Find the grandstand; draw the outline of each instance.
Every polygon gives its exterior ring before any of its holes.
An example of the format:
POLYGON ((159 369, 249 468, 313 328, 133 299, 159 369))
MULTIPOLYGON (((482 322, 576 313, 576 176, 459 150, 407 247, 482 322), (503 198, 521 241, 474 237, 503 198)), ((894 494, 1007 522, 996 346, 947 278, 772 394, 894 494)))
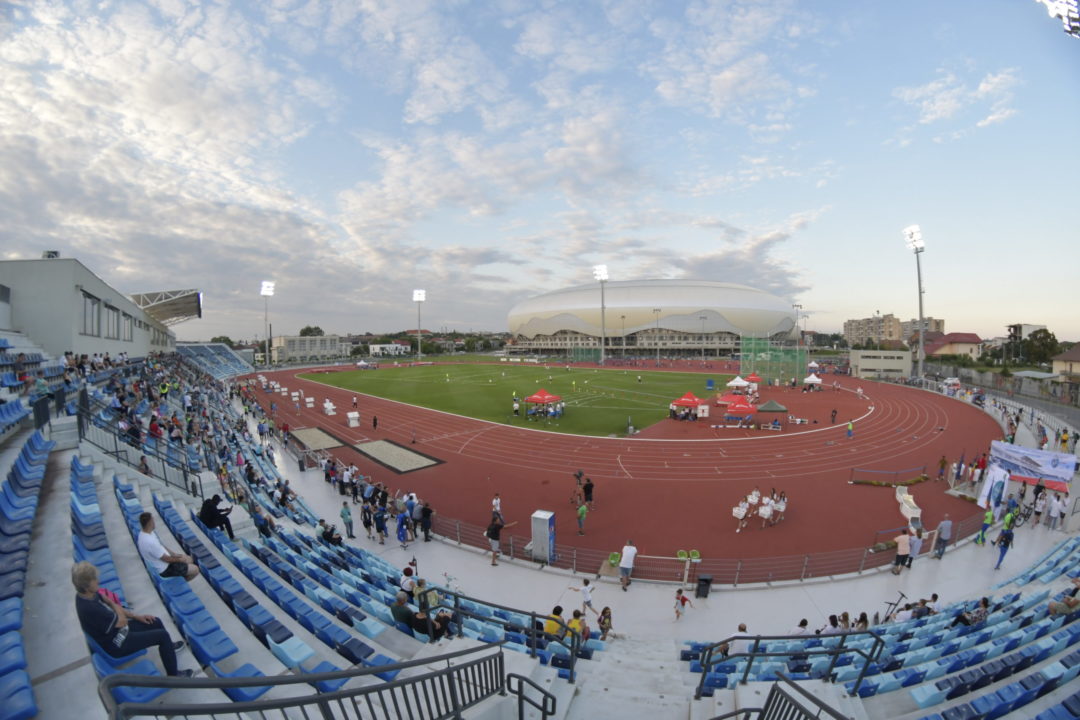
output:
MULTIPOLYGON (((624 593, 611 578, 594 577, 594 605, 613 608, 615 636, 601 642, 594 615, 589 638, 560 624, 556 635, 541 630, 553 605, 580 608, 581 575, 509 559, 492 568, 485 553, 464 547, 450 534, 404 548, 359 537, 335 546, 315 532, 319 518, 336 521, 343 499, 318 470, 300 471, 278 436, 262 443, 256 422, 223 380, 245 371, 226 354, 208 345, 181 345, 176 354, 150 356, 89 373, 69 373, 27 334, 0 334, 1 362, 21 352, 25 369, 42 369, 56 398, 36 394, 22 381, 2 389, 0 428, 0 720, 79 717, 447 717, 650 717, 707 718, 764 708, 790 718, 821 717, 940 719, 1005 717, 1080 718, 1080 698, 1073 682, 1080 669, 1078 612, 1050 617, 1046 603, 1063 595, 1080 572, 1080 537, 1025 524, 1001 572, 991 570, 998 551, 967 543, 950 549, 940 562, 924 554, 900 577, 876 570, 810 581, 715 588, 675 623, 672 611, 675 584, 636 582, 624 593), (156 649, 114 658, 79 631, 69 575, 73 561, 93 562, 105 587, 139 613, 159 616, 173 639, 184 639, 178 665, 195 670, 193 679, 164 677, 156 649), (163 543, 194 557, 202 573, 192 581, 157 576, 140 560, 135 541, 141 512, 152 511, 163 543), (926 598, 934 591, 944 600, 935 614, 913 620, 874 622, 865 632, 811 634, 840 610, 884 615, 888 601, 926 598), (440 639, 434 623, 401 623, 391 609, 405 567, 426 578, 439 597, 416 596, 408 610, 450 613, 449 635, 440 639), (202 499, 218 492, 234 505, 232 538, 197 517, 202 499), (953 622, 983 595, 992 599, 986 620, 966 627, 953 622), (299 495, 286 506, 273 499, 274 485, 287 482, 299 495), (805 616, 811 635, 789 634, 805 616), (743 641, 731 643, 739 622, 749 626, 743 641), (196 412, 185 418, 184 396, 192 397, 196 412), (151 419, 170 429, 156 437, 151 419)), ((363 468, 367 480, 392 477, 381 469, 363 468)), ((402 480, 391 480, 392 490, 409 490, 402 480)), ((1018 440, 1035 443, 1025 426, 1018 440)))
POLYGON ((176 349, 178 354, 194 363, 197 367, 217 380, 222 380, 228 378, 253 372, 252 366, 244 360, 228 346, 222 343, 179 343, 176 349))

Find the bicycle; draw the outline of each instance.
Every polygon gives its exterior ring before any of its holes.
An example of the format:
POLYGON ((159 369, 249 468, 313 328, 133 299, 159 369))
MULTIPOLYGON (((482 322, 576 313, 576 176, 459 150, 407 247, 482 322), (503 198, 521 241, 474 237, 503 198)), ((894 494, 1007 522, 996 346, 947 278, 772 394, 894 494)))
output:
POLYGON ((1034 504, 1023 505, 1012 525, 1016 528, 1020 527, 1032 516, 1034 509, 1034 504))

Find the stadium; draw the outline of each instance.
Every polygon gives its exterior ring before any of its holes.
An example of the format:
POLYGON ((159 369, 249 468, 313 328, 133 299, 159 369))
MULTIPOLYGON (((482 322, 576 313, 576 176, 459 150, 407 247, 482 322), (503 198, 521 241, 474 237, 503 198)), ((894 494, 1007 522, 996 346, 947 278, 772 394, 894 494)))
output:
POLYGON ((791 303, 779 297, 747 286, 724 282, 699 280, 639 280, 604 282, 603 292, 599 284, 571 287, 529 298, 510 309, 508 320, 514 351, 566 355, 579 360, 597 356, 603 337, 605 352, 612 357, 648 355, 658 352, 666 356, 709 355, 730 355, 738 352, 742 336, 782 342, 795 339, 796 317, 791 303))
MULTIPOLYGON (((995 423, 997 413, 1021 417, 1017 442, 1031 447, 1035 423, 1058 429, 1063 422, 1012 398, 984 410, 943 394, 844 378, 833 393, 870 417, 844 445, 841 428, 813 427, 768 437, 743 433, 725 441, 563 438, 537 431, 502 427, 363 395, 356 403, 365 425, 347 423, 350 393, 277 369, 257 372, 223 344, 178 344, 170 327, 202 313, 198 290, 148 292, 128 298, 74 259, 0 262, 0 719, 94 717, 552 718, 765 716, 766 711, 796 718, 1070 717, 1070 683, 1080 670, 1076 608, 1068 594, 1080 549, 1070 518, 1055 532, 1040 527, 1017 530, 1022 540, 994 574, 998 551, 974 544, 982 511, 949 494, 950 479, 934 489, 917 489, 925 527, 937 533, 942 510, 971 508, 958 515, 951 540, 939 562, 928 548, 898 577, 888 572, 894 552, 811 553, 812 542, 842 533, 842 527, 881 502, 858 504, 843 481, 800 496, 778 526, 735 535, 728 505, 711 495, 719 467, 744 490, 759 481, 794 489, 815 464, 829 463, 832 478, 857 464, 940 452, 947 427, 995 423), (358 467, 357 488, 380 481, 394 497, 413 490, 436 505, 430 543, 419 529, 400 544, 319 531, 319 520, 353 535, 345 486, 314 464, 332 459, 358 467), (601 488, 590 522, 609 536, 608 553, 562 543, 547 563, 536 563, 526 529, 556 477, 571 482, 572 467, 593 467, 601 488), (72 580, 84 597, 100 584, 132 624, 160 618, 152 642, 101 646, 80 619, 73 604, 72 580), (155 519, 160 540, 200 569, 191 581, 162 575, 139 551, 143 514, 155 519), (692 526, 708 526, 735 555, 728 565, 692 553, 655 553, 662 541, 676 547, 692 526), (492 492, 500 492, 507 525, 497 566, 483 533, 492 492), (229 525, 207 524, 204 503, 215 493, 235 508, 229 525), (180 420, 174 440, 157 437, 146 426, 171 417, 189 420, 186 433, 180 420), (619 564, 631 540, 642 550, 621 588, 619 564), (677 588, 695 596, 677 625, 670 609, 677 588), (436 592, 398 596, 418 575, 436 592), (760 554, 771 542, 787 543, 790 557, 760 554), (918 618, 904 604, 937 595, 918 618), (989 605, 974 622, 964 616, 982 595, 989 605), (593 611, 614 610, 614 623, 606 633, 593 611), (329 440, 324 448, 302 447, 291 436, 329 440), (594 608, 581 604, 589 580, 594 608), (865 627, 854 625, 860 610, 870 617, 865 627)), ((782 300, 726 283, 626 283, 626 293, 611 293, 640 354, 649 322, 692 336, 690 315, 714 313, 705 333, 784 338, 795 324, 782 300), (650 317, 662 299, 671 305, 670 316, 650 317)), ((588 298, 597 288, 551 293, 514 308, 516 335, 557 337, 561 331, 586 337, 597 331, 588 298)), ((890 507, 888 519, 902 527, 893 487, 867 488, 890 507)), ((388 382, 409 381, 409 365, 375 371, 388 382)), ((577 362, 572 370, 598 377, 608 371, 577 362)))

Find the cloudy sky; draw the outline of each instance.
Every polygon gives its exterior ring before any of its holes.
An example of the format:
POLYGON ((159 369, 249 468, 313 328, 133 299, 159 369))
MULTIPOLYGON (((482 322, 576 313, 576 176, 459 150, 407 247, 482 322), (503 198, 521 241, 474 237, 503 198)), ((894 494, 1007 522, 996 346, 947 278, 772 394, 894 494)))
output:
POLYGON ((892 312, 905 319, 917 315, 915 265, 900 230, 918 222, 925 236, 926 313, 947 320, 947 329, 999 336, 1006 322, 1046 323, 1062 339, 1080 340, 1077 201, 1080 46, 1038 3, 1015 0, 872 2, 581 0, 263 0, 256 2, 6 0, 0 3, 0 255, 15 259, 54 249, 75 257, 125 293, 196 286, 205 293, 205 318, 176 327, 181 340, 262 333, 261 279, 278 281, 270 312, 277 334, 315 323, 334 333, 415 327, 411 290, 425 287, 424 327, 505 330, 508 307, 528 295, 591 280, 591 265, 606 262, 614 279, 687 277, 743 282, 803 304, 810 329, 837 331, 845 318, 892 312))

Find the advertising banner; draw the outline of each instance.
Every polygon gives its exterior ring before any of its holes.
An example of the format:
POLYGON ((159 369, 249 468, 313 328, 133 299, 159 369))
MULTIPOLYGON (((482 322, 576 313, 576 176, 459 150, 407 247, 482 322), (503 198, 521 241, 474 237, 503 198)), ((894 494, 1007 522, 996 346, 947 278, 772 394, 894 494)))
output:
POLYGON ((1068 491, 1077 466, 1077 458, 1073 455, 1027 448, 999 441, 993 441, 991 445, 990 461, 1010 472, 1013 480, 1032 483, 1042 479, 1046 487, 1057 490, 1068 491))

